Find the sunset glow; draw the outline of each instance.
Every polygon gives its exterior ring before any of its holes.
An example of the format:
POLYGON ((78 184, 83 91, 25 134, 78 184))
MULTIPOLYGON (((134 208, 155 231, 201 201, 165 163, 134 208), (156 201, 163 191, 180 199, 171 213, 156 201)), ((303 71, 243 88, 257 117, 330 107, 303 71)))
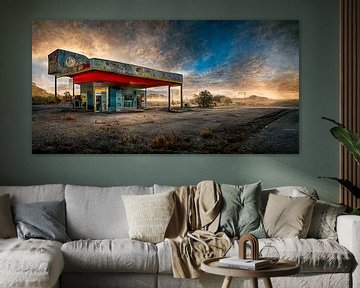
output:
MULTIPOLYGON (((247 96, 254 95, 277 99, 299 99, 299 21, 261 21, 247 20, 225 21, 101 21, 38 20, 33 22, 32 29, 32 80, 38 86, 50 92, 54 93, 54 77, 47 74, 48 54, 57 49, 63 49, 79 53, 91 58, 99 58, 128 63, 171 72, 184 74, 184 97, 190 97, 202 90, 209 90, 213 94, 219 94, 234 98, 239 98, 240 92, 246 92, 247 96)), ((59 90, 63 91, 67 89, 68 77, 59 80, 59 90)))

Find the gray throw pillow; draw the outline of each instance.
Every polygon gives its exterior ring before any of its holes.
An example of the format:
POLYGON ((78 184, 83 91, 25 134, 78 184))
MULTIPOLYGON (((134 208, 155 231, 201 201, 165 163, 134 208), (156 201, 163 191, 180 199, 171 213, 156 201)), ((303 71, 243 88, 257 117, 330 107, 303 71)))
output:
POLYGON ((16 231, 12 216, 11 211, 10 197, 8 193, 4 195, 0 196, 0 238, 11 238, 16 237, 16 231))
POLYGON ((65 201, 49 201, 47 202, 37 202, 26 204, 15 204, 13 207, 13 214, 17 229, 18 237, 24 239, 36 238, 59 241, 64 243, 70 240, 65 231, 65 201))
POLYGON ((261 182, 240 186, 224 184, 221 185, 222 198, 222 207, 220 217, 219 231, 225 232, 230 237, 239 237, 244 234, 252 234, 258 238, 266 238, 266 234, 262 224, 260 213, 261 182))
POLYGON ((326 202, 324 201, 318 200, 315 205, 313 212, 312 217, 310 228, 308 234, 308 238, 323 239, 328 239, 337 240, 336 221, 337 217, 345 212, 347 208, 346 206, 333 203, 326 202))

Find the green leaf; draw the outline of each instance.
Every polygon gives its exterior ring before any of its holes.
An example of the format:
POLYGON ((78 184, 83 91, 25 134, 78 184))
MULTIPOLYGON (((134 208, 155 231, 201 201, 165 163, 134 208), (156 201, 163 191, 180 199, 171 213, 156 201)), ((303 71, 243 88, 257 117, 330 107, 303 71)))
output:
POLYGON ((320 178, 325 178, 333 180, 338 182, 339 183, 352 193, 356 198, 360 198, 360 188, 354 185, 351 181, 334 177, 317 177, 320 178))
POLYGON ((337 125, 337 127, 334 127, 330 130, 332 135, 346 147, 352 154, 359 165, 360 165, 360 136, 356 134, 356 133, 349 130, 342 124, 332 119, 325 117, 321 118, 329 121, 337 125))
POLYGON ((345 126, 340 123, 330 118, 324 117, 321 118, 329 121, 339 126, 339 127, 343 127, 345 126))
POLYGON ((338 127, 334 127, 330 130, 333 136, 343 144, 353 155, 355 159, 358 163, 360 166, 360 136, 355 133, 351 131, 350 131, 344 127, 342 127, 336 126, 338 127))
POLYGON ((356 215, 360 216, 360 208, 355 208, 349 213, 352 215, 356 215))

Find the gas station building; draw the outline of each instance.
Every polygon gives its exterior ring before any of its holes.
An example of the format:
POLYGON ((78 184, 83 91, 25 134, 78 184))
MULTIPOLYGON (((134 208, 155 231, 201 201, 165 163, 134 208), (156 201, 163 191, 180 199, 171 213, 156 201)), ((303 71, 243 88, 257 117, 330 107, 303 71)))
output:
POLYGON ((102 112, 118 112, 146 108, 146 94, 148 88, 166 86, 168 87, 168 110, 172 109, 171 106, 170 96, 172 87, 178 87, 180 94, 180 106, 183 107, 183 75, 120 62, 95 58, 89 58, 81 54, 76 53, 60 49, 57 49, 48 55, 48 75, 55 75, 55 95, 57 95, 57 79, 60 77, 68 77, 72 78, 73 92, 74 97, 74 85, 79 83, 80 87, 81 101, 76 104, 77 108, 84 107, 87 111, 102 112))

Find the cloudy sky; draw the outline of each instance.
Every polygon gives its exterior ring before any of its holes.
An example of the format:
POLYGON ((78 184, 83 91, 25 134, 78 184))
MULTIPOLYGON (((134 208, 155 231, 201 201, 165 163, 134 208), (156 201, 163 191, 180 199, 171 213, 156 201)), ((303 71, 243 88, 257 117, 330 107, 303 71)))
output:
MULTIPOLYGON (((80 21, 41 20, 32 22, 32 82, 53 93, 53 76, 47 75, 47 55, 59 48, 83 54, 90 58, 100 58, 129 63, 172 72, 184 74, 184 91, 185 97, 190 97, 195 93, 205 89, 215 94, 237 97, 245 92, 247 96, 255 95, 281 99, 299 99, 299 21, 264 21, 246 20, 224 21, 80 21)), ((64 78, 60 83, 67 84, 69 79, 64 78)))

